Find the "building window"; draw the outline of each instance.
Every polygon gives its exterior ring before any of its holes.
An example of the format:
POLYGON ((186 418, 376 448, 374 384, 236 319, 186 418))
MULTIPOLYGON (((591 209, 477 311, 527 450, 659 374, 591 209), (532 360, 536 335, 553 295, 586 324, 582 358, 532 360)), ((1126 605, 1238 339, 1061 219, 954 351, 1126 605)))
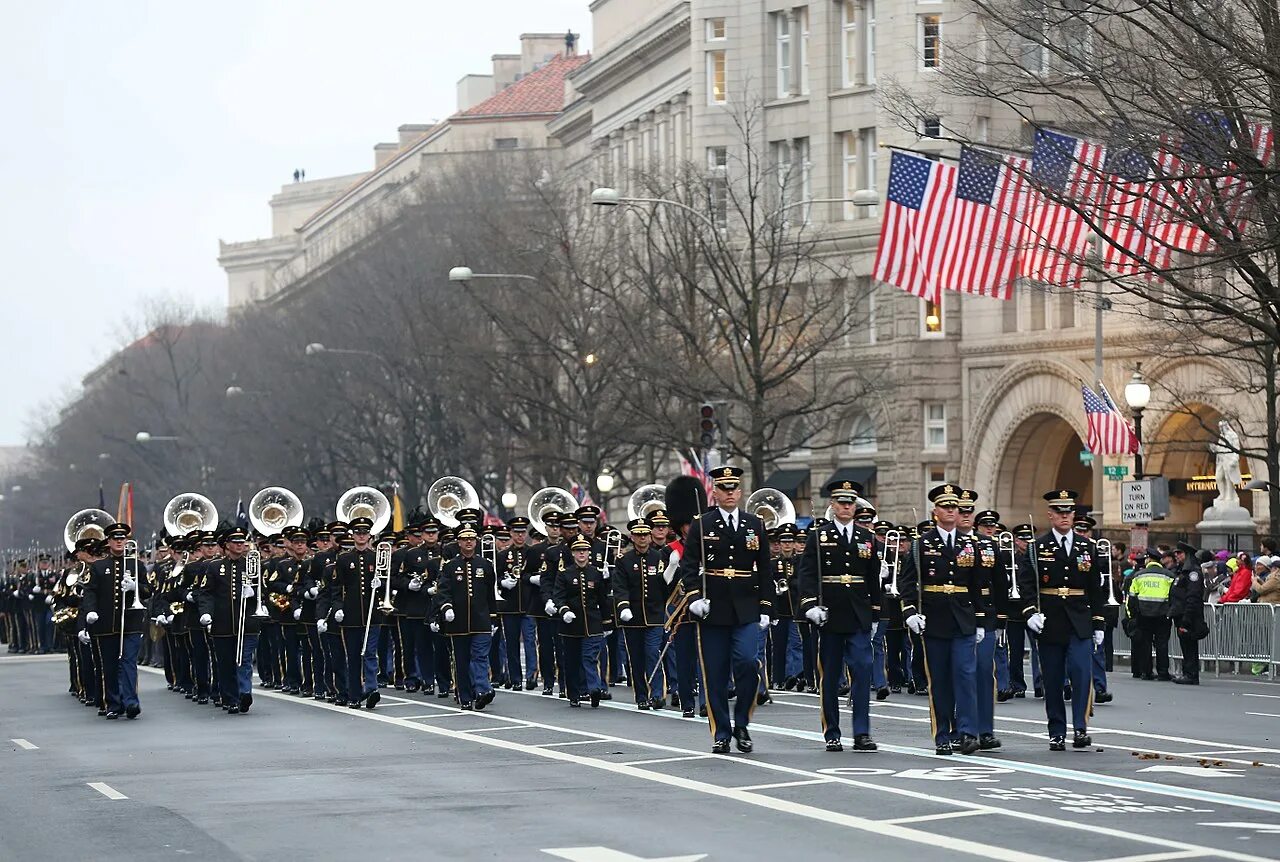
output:
MULTIPOLYGON (((875 127, 860 129, 860 149, 862 168, 861 182, 863 188, 873 191, 877 190, 878 152, 878 144, 877 131, 875 127)), ((876 219, 878 212, 878 206, 861 207, 865 218, 876 219)))
POLYGON ((771 144, 773 162, 776 172, 778 192, 778 206, 782 211, 782 223, 784 228, 795 221, 805 225, 809 222, 811 206, 800 202, 811 200, 811 164, 809 158, 809 138, 798 138, 793 140, 776 141, 771 144))
POLYGON ((1002 303, 1002 332, 1007 333, 1014 333, 1018 331, 1018 315, 1019 297, 1022 292, 1019 288, 1023 285, 1017 282, 1009 299, 1002 303))
POLYGON ((497 138, 493 140, 495 149, 501 150, 518 149, 518 138, 497 138))
POLYGON ((706 20, 706 41, 722 41, 726 39, 726 27, 724 18, 710 18, 706 20))
POLYGON ((726 52, 723 50, 707 51, 708 102, 712 105, 724 105, 727 101, 726 58, 726 52))
POLYGON ((925 402, 924 407, 924 448, 931 450, 945 450, 947 446, 947 433, 946 410, 945 402, 925 402))
POLYGON ((942 26, 941 15, 935 14, 918 15, 918 41, 922 69, 935 69, 941 66, 941 42, 942 26))
POLYGON ((776 94, 778 98, 784 98, 791 95, 792 54, 790 13, 786 11, 773 13, 775 34, 776 81, 777 83, 776 94))
POLYGON ((850 455, 868 455, 876 453, 878 448, 877 435, 877 430, 874 422, 870 416, 864 413, 854 417, 850 426, 847 450, 850 455))
POLYGON ((857 153, 858 139, 855 132, 843 132, 841 136, 842 158, 842 178, 843 216, 844 220, 853 220, 857 215, 857 209, 851 201, 853 194, 858 188, 859 182, 857 153))
POLYGON ((851 87, 857 85, 859 76, 858 62, 859 56, 857 40, 858 35, 857 18, 857 7, 854 0, 844 0, 841 4, 841 49, 842 63, 841 82, 843 87, 851 87))
POLYGON ((876 0, 864 0, 863 4, 864 14, 864 82, 869 85, 876 84, 876 0))
POLYGON ((919 130, 921 137, 928 138, 941 138, 942 132, 940 118, 936 116, 925 116, 920 119, 919 130))
MULTIPOLYGON (((932 463, 925 465, 924 472, 924 485, 926 490, 932 489, 938 485, 948 481, 946 466, 945 464, 932 463)), ((929 520, 927 512, 925 520, 929 520)))
POLYGON ((1044 330, 1046 326, 1046 300, 1047 288, 1041 283, 1030 283, 1029 288, 1029 329, 1033 331, 1044 330))
POLYGON ((1073 328, 1075 325, 1075 295, 1074 291, 1068 290, 1059 294, 1058 299, 1058 328, 1062 329, 1073 328))
POLYGON ((945 322, 943 306, 930 300, 921 300, 921 329, 922 337, 945 337, 945 322))
POLYGON ((810 91, 809 78, 809 59, 810 55, 809 48, 810 35, 809 20, 809 7, 804 7, 799 10, 798 23, 800 28, 799 49, 799 94, 808 95, 810 91))
POLYGON ((724 226, 727 214, 727 146, 707 147, 706 153, 707 157, 709 213, 711 219, 717 226, 724 226))
POLYGON ((980 116, 975 118, 974 141, 981 143, 989 143, 989 128, 990 122, 988 117, 980 116))

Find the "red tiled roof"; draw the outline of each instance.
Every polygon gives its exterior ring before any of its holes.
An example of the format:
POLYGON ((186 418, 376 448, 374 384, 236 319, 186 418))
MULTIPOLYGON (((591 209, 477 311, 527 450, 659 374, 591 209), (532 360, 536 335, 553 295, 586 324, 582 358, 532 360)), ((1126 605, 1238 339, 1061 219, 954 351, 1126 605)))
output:
POLYGON ((549 61, 544 65, 482 102, 467 110, 454 115, 453 119, 464 119, 503 115, 530 115, 559 113, 564 108, 564 82, 567 75, 589 60, 590 55, 560 56, 549 61))

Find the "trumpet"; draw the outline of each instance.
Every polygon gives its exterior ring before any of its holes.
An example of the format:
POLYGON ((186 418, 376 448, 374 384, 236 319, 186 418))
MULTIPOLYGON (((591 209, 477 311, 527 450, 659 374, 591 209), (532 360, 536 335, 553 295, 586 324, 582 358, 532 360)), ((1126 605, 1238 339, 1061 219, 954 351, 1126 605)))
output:
POLYGON ((886 595, 896 598, 900 596, 897 582, 900 563, 901 540, 902 535, 900 530, 888 530, 885 535, 884 556, 890 572, 889 582, 885 590, 886 595))
POLYGON ((1104 538, 1098 538, 1095 543, 1097 554, 1105 561, 1105 565, 1100 565, 1099 569, 1105 569, 1101 573, 1101 584, 1107 589, 1107 606, 1116 607, 1120 604, 1115 595, 1114 590, 1111 551, 1111 542, 1104 538))
POLYGON ((1016 549, 1014 538, 1010 531, 1000 532, 996 537, 999 555, 1003 556, 1007 555, 1006 562, 1010 584, 1008 596, 1010 601, 1018 601, 1021 597, 1019 592, 1017 580, 1016 549))

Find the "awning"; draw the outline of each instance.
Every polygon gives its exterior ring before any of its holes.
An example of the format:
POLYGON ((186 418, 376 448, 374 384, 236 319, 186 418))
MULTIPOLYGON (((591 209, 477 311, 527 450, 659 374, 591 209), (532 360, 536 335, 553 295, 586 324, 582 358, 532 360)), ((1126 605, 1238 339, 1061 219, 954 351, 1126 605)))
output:
POLYGON ((797 492, 803 484, 809 480, 811 472, 807 469, 781 469, 774 472, 764 484, 764 487, 776 489, 788 497, 794 498, 797 492))
POLYGON ((869 489, 870 485, 876 477, 877 469, 874 465, 863 467, 841 467, 836 470, 823 486, 824 488, 834 482, 856 482, 865 489, 869 489))

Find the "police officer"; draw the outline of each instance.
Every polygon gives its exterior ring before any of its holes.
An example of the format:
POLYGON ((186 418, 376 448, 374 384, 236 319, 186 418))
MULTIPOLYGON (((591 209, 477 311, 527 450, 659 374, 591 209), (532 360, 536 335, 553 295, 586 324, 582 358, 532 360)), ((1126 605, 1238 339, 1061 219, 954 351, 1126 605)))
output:
POLYGON ((723 465, 710 471, 716 506, 692 522, 679 568, 682 587, 689 598, 689 611, 698 621, 698 643, 702 659, 714 753, 728 753, 731 735, 739 751, 749 753, 754 747, 747 727, 756 701, 747 694, 759 690, 758 642, 763 630, 769 627, 774 592, 767 537, 763 522, 753 514, 740 511, 742 468, 723 465), (732 675, 738 695, 731 728, 726 684, 732 675))
POLYGON ((463 710, 482 710, 496 697, 489 675, 489 654, 492 634, 496 628, 497 620, 494 570, 488 561, 476 553, 478 534, 474 526, 463 522, 456 535, 459 554, 441 567, 437 596, 445 631, 451 638, 454 656, 458 700, 463 710))
POLYGON ((1045 493, 1051 529, 1037 537, 1029 551, 1030 573, 1022 596, 1038 595, 1040 606, 1029 603, 1021 610, 1028 627, 1039 639, 1051 751, 1065 751, 1066 718, 1063 689, 1069 683, 1072 693, 1073 748, 1086 748, 1093 742, 1086 731, 1092 696, 1092 651, 1103 642, 1105 620, 1102 612, 1105 600, 1099 574, 1096 545, 1088 538, 1076 535, 1073 528, 1078 493, 1068 489, 1058 489, 1045 493))
POLYGON ((1170 590, 1170 616, 1180 642, 1182 654, 1182 673, 1172 681, 1180 685, 1198 685, 1200 665, 1199 660, 1199 641, 1208 631, 1204 616, 1204 577, 1196 559, 1197 549, 1185 542, 1178 542, 1176 552, 1179 567, 1170 590))
POLYGON ((604 639, 613 629, 613 611, 609 584, 591 562, 593 544, 584 536, 579 536, 570 545, 570 563, 557 573, 553 593, 565 655, 564 671, 568 678, 567 685, 569 706, 577 708, 583 696, 589 697, 592 708, 598 708, 606 684, 599 674, 599 656, 604 639))
POLYGON ((855 506, 864 489, 854 481, 831 482, 824 491, 830 500, 835 519, 810 532, 798 568, 801 595, 800 606, 809 621, 818 627, 818 671, 821 696, 821 722, 828 753, 843 751, 839 721, 839 682, 846 666, 851 674, 852 727, 855 751, 874 751, 877 747, 870 734, 870 693, 872 678, 872 631, 879 618, 881 590, 880 565, 873 532, 854 522, 855 506))
POLYGON ((1155 680, 1157 672, 1164 680, 1169 680, 1170 594, 1175 577, 1161 563, 1159 551, 1154 548, 1147 548, 1145 565, 1134 574, 1130 581, 1125 607, 1127 616, 1132 622, 1132 672, 1135 679, 1155 680), (1152 665, 1153 648, 1156 662, 1152 665))
POLYGON ((903 562, 899 583, 906 627, 921 638, 928 685, 935 750, 938 755, 950 755, 955 747, 951 740, 958 736, 958 750, 964 755, 979 750, 976 697, 976 646, 986 636, 981 624, 988 616, 981 590, 980 550, 975 539, 957 534, 960 487, 948 482, 929 491, 935 526, 924 531, 912 546, 911 554, 903 562))
POLYGON ((665 679, 658 675, 657 662, 662 643, 667 589, 663 576, 660 552, 652 546, 650 525, 643 519, 633 519, 626 525, 633 545, 620 558, 611 578, 616 618, 624 633, 629 674, 638 710, 661 708, 661 696, 650 689, 650 680, 655 680, 656 692, 665 692, 665 679))

